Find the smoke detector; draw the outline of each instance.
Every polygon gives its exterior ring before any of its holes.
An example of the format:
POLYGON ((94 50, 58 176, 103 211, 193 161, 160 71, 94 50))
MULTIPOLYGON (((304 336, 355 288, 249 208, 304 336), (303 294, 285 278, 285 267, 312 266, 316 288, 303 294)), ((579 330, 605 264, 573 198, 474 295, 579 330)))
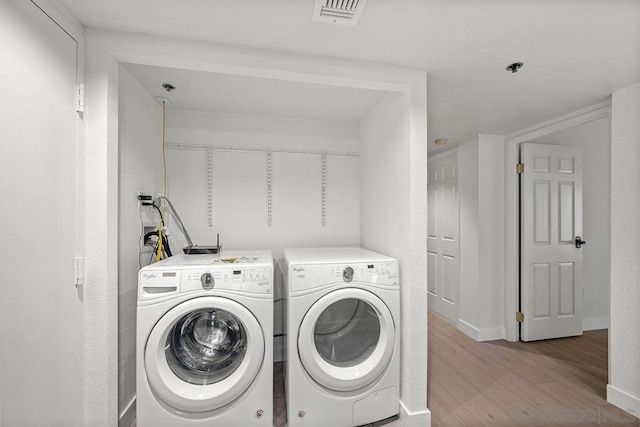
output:
POLYGON ((314 10, 312 20, 316 22, 325 22, 337 24, 341 24, 354 26, 357 25, 363 10, 366 4, 367 0, 315 0, 314 10))

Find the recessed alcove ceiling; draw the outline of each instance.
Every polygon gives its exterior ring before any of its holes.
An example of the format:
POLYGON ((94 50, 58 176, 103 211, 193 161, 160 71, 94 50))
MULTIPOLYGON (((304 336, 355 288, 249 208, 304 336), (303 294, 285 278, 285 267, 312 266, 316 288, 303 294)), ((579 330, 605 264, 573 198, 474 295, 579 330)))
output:
POLYGON ((428 130, 430 143, 437 138, 449 138, 450 146, 473 139, 479 133, 508 134, 608 99, 612 92, 640 81, 640 1, 634 0, 484 0, 423 0, 369 1, 356 27, 312 22, 313 0, 218 0, 214 1, 194 0, 53 0, 62 4, 86 26, 193 39, 291 52, 383 63, 422 69, 428 72, 428 130), (505 65, 522 60, 524 67, 515 74, 505 71, 505 65))
POLYGON ((169 99, 172 109, 227 114, 234 114, 354 123, 360 122, 387 95, 386 91, 316 84, 274 79, 144 65, 125 63, 124 67, 152 96, 169 99), (168 82, 175 86, 175 90, 168 92, 161 85, 168 82))

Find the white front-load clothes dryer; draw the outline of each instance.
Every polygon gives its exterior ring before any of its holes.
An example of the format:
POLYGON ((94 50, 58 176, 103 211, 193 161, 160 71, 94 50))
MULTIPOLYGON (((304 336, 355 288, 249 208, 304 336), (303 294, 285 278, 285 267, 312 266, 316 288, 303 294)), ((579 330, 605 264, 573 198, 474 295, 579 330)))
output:
POLYGON ((137 387, 137 427, 241 426, 271 427, 273 418, 272 399, 273 353, 273 258, 269 251, 229 251, 216 255, 176 255, 140 270, 138 280, 136 367, 137 387))
POLYGON ((346 427, 367 424, 396 415, 399 411, 399 333, 400 311, 398 262, 392 258, 358 247, 352 248, 321 248, 285 249, 284 256, 286 351, 286 362, 284 372, 288 422, 289 427, 346 427))

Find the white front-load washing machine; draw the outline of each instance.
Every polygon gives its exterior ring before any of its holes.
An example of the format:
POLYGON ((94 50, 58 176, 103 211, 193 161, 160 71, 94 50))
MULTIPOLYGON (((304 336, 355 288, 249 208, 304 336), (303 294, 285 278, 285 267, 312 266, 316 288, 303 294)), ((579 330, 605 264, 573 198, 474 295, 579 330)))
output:
POLYGON ((138 280, 136 366, 137 386, 137 427, 241 426, 271 427, 273 418, 272 399, 273 351, 273 259, 270 251, 228 251, 215 255, 176 255, 140 270, 138 280))
POLYGON ((363 425, 396 415, 399 411, 399 333, 400 311, 398 262, 394 259, 368 250, 357 248, 319 248, 285 249, 284 258, 286 347, 285 386, 289 427, 342 427, 363 425))

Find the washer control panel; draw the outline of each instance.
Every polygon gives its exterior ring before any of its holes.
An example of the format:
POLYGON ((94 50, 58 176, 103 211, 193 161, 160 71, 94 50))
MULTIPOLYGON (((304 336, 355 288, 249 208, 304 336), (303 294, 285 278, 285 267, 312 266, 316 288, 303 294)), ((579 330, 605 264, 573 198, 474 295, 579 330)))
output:
POLYGON ((183 271, 180 289, 180 292, 186 292, 196 290, 209 290, 220 289, 235 290, 254 293, 268 294, 273 292, 273 273, 271 268, 265 267, 233 268, 234 267, 222 268, 211 268, 203 267, 183 271))

